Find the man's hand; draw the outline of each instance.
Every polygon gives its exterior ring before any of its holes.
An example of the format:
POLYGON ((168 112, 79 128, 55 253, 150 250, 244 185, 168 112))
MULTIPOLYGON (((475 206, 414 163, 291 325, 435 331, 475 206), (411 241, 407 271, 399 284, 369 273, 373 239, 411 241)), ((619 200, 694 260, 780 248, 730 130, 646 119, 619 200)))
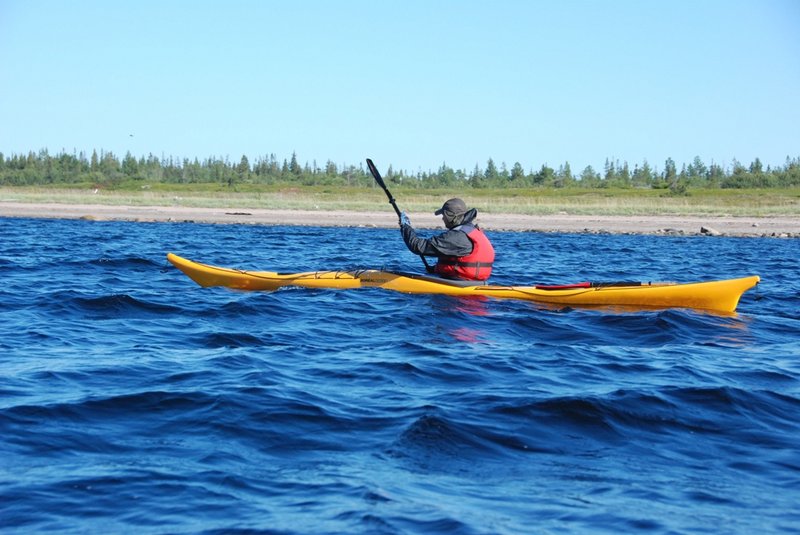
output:
POLYGON ((409 218, 405 211, 402 211, 400 217, 400 225, 402 226, 406 225, 411 226, 411 223, 409 218))

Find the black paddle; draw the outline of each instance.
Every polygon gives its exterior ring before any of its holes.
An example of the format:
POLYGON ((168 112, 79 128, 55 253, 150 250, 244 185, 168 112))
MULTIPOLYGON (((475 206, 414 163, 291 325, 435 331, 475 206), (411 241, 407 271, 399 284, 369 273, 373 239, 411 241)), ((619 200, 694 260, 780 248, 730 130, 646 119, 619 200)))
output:
MULTIPOLYGON (((401 218, 401 212, 396 203, 394 198, 388 189, 375 165, 371 159, 367 158, 366 161, 369 169, 376 182, 385 192, 398 217, 400 224, 401 218)), ((419 255, 427 271, 430 273, 431 269, 427 261, 423 255, 419 255)))

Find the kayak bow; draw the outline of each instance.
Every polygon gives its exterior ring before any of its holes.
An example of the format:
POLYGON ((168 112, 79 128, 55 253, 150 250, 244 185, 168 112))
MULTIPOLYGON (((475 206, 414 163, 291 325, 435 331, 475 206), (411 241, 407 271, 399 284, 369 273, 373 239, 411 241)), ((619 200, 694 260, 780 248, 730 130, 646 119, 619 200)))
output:
POLYGON ((339 271, 320 271, 286 274, 264 271, 249 271, 213 266, 192 261, 170 253, 166 257, 177 268, 202 287, 224 287, 233 289, 255 291, 272 291, 284 287, 343 289, 373 287, 413 294, 440 294, 456 296, 484 296, 526 300, 557 305, 580 306, 618 306, 664 308, 689 308, 734 313, 742 294, 760 281, 759 275, 735 279, 681 284, 635 283, 628 285, 597 285, 585 284, 550 287, 524 286, 499 286, 460 281, 454 281, 423 275, 370 269, 339 271))

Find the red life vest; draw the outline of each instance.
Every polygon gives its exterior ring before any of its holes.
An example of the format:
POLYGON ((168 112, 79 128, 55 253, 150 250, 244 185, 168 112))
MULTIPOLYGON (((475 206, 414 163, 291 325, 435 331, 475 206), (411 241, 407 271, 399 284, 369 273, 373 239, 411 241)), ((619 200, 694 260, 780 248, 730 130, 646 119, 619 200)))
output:
POLYGON ((493 247, 483 231, 473 225, 462 225, 453 229, 465 232, 473 245, 473 250, 469 255, 459 257, 451 256, 440 257, 434 269, 435 273, 448 278, 483 281, 488 279, 491 273, 495 255, 493 247))

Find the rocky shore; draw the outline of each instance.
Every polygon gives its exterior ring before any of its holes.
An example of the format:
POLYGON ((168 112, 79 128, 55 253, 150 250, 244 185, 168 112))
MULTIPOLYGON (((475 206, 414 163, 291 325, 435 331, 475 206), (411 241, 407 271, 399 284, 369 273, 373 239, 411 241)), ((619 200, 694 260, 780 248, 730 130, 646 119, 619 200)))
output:
MULTIPOLYGON (((46 203, 38 204, 11 202, 0 202, 0 217, 13 218, 52 218, 106 221, 118 221, 274 225, 394 228, 398 224, 395 214, 389 210, 363 212, 210 208, 202 208, 179 206, 128 206, 46 203)), ((716 236, 800 238, 800 218, 782 216, 768 217, 692 216, 654 215, 650 216, 610 216, 561 214, 553 215, 529 215, 484 213, 479 215, 478 222, 488 231, 521 231, 557 233, 640 234, 674 236, 716 236)), ((440 217, 424 213, 409 213, 412 223, 419 228, 442 228, 440 217)))

